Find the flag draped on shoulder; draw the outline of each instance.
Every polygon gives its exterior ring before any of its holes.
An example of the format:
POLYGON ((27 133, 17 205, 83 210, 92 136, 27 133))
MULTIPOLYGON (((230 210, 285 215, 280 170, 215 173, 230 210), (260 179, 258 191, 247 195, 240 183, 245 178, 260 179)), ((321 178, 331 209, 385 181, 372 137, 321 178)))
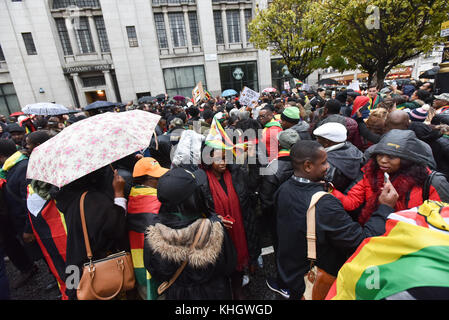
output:
POLYGON ((449 204, 433 201, 427 201, 419 207, 390 214, 386 223, 386 233, 381 236, 368 238, 363 241, 355 252, 340 269, 338 276, 328 294, 326 299, 343 300, 379 300, 412 288, 421 287, 449 287, 449 204))
POLYGON ((46 200, 39 196, 33 189, 31 185, 28 185, 27 205, 29 218, 33 233, 51 272, 55 278, 62 296, 62 300, 67 300, 68 298, 66 291, 66 260, 67 238, 67 228, 64 216, 56 207, 56 201, 52 199, 46 200))

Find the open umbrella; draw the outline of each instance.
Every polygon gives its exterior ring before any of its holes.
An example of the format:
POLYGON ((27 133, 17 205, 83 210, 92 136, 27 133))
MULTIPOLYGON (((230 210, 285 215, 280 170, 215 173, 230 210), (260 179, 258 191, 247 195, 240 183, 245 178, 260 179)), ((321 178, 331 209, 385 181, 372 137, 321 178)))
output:
POLYGON ((158 101, 162 101, 166 100, 166 95, 164 94, 160 94, 156 96, 156 98, 158 101))
POLYGON ((277 89, 270 87, 271 88, 266 88, 261 92, 266 93, 276 92, 277 90, 277 89))
POLYGON ((224 97, 228 97, 230 96, 237 95, 237 92, 233 89, 228 89, 223 91, 221 96, 224 97))
POLYGON ((55 136, 33 150, 28 163, 27 178, 46 182, 61 187, 137 151, 143 150, 149 146, 155 128, 160 118, 159 115, 139 110, 133 110, 120 113, 104 113, 76 122, 63 130, 55 136))
POLYGON ((157 98, 150 96, 144 96, 138 99, 138 101, 139 104, 145 104, 150 103, 156 100, 157 100, 157 98))
POLYGON ((439 66, 436 66, 432 68, 428 70, 427 70, 420 75, 419 78, 422 79, 434 79, 435 77, 439 72, 440 68, 439 66))
POLYGON ((11 114, 10 113, 10 117, 18 117, 22 115, 26 115, 21 111, 17 112, 15 112, 11 114))
POLYGON ((49 116, 67 114, 69 111, 69 109, 63 105, 51 103, 36 103, 34 104, 29 104, 22 108, 23 113, 27 114, 28 115, 36 115, 49 116))
POLYGON ((118 105, 120 103, 116 103, 105 101, 100 101, 102 100, 98 101, 97 101, 86 106, 84 109, 86 111, 98 109, 107 108, 113 107, 118 105))
POLYGON ((338 85, 339 83, 339 82, 335 80, 330 78, 325 78, 327 79, 322 79, 316 84, 321 85, 338 85))
POLYGON ((182 101, 186 99, 184 96, 176 95, 178 96, 174 96, 173 99, 177 101, 182 101))

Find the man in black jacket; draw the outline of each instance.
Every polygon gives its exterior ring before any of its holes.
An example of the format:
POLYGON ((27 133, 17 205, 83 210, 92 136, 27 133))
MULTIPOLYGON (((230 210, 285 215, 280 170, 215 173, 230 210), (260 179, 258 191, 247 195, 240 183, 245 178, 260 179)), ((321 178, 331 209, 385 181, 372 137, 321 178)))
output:
MULTIPOLYGON (((317 141, 299 141, 292 147, 291 154, 294 175, 279 188, 275 195, 275 202, 277 210, 278 249, 276 261, 282 285, 290 290, 290 299, 301 299, 305 290, 304 277, 310 269, 310 263, 307 258, 306 215, 312 197, 316 192, 325 190, 320 182, 324 177, 329 167, 327 160, 327 155, 323 147, 317 141)), ((385 232, 385 222, 388 215, 393 212, 398 196, 391 183, 387 183, 379 198, 380 206, 364 227, 353 221, 343 208, 341 202, 331 195, 325 195, 318 202, 316 206, 316 244, 317 252, 315 265, 335 277, 343 264, 365 238, 380 235, 385 232)))

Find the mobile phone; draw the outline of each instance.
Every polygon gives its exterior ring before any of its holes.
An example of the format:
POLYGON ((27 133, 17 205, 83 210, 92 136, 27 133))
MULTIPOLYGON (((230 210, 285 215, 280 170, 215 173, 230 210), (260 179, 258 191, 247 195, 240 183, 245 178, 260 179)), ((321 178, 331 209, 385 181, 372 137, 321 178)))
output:
POLYGON ((235 219, 229 215, 228 214, 225 218, 224 216, 222 220, 225 220, 226 222, 233 223, 235 222, 235 219))
POLYGON ((389 180, 389 174, 386 172, 384 172, 384 183, 387 183, 389 180))

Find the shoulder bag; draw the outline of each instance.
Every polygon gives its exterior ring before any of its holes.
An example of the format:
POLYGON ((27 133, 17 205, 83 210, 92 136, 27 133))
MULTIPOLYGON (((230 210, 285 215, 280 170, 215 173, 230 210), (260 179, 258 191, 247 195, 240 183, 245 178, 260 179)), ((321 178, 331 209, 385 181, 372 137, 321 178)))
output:
POLYGON ((89 262, 84 264, 82 276, 77 291, 77 296, 78 300, 110 300, 117 296, 120 292, 127 291, 133 289, 135 285, 135 278, 132 260, 130 253, 124 251, 110 255, 105 258, 94 261, 92 261, 92 254, 87 231, 84 208, 84 200, 87 192, 82 194, 80 201, 80 212, 86 250, 89 262))
POLYGON ((316 225, 315 208, 316 204, 322 197, 329 193, 322 191, 313 194, 307 213, 307 231, 306 235, 307 239, 307 255, 310 262, 310 269, 304 278, 306 287, 303 297, 304 300, 324 300, 328 292, 336 278, 317 266, 315 266, 316 256, 316 225))

